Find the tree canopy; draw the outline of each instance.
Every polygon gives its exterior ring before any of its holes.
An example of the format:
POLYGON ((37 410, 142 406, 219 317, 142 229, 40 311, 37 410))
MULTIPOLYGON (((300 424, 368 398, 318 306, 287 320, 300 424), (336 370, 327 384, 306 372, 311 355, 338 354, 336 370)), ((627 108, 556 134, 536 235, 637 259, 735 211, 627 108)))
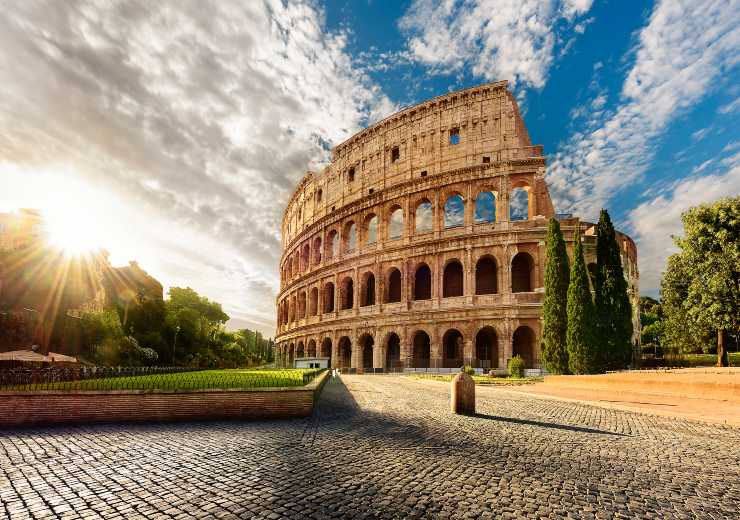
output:
POLYGON ((565 244, 558 220, 550 218, 546 240, 546 248, 547 252, 544 279, 545 289, 543 303, 543 340, 542 353, 543 361, 547 370, 553 373, 568 373, 567 328, 567 299, 570 271, 568 257, 565 244))

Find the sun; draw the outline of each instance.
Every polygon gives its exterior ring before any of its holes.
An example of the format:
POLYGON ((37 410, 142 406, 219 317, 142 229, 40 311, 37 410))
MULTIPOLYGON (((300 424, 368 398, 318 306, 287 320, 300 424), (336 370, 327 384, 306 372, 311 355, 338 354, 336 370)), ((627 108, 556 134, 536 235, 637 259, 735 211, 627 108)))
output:
POLYGON ((60 249, 66 254, 72 256, 84 255, 100 249, 102 245, 102 237, 95 223, 89 216, 80 215, 76 212, 58 213, 50 210, 44 225, 48 240, 53 245, 60 249))

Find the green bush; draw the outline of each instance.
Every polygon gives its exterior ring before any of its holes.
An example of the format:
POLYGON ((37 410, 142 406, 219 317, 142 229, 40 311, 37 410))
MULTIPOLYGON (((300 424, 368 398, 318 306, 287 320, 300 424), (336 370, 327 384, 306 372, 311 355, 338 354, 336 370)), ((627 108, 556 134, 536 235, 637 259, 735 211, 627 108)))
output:
POLYGON ((464 366, 461 371, 471 376, 475 375, 475 369, 472 367, 468 366, 464 366))
POLYGON ((508 370, 511 377, 523 378, 525 369, 526 368, 524 360, 518 354, 509 360, 508 365, 508 370))

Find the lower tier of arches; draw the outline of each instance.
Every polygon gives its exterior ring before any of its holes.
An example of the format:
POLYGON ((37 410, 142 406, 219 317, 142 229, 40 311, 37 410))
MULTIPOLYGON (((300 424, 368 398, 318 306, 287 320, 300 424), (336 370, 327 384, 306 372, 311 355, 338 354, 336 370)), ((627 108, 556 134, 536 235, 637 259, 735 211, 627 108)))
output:
POLYGON ((329 358, 331 368, 349 368, 368 371, 399 371, 408 368, 458 368, 466 365, 486 369, 505 369, 513 356, 519 355, 524 359, 526 368, 540 368, 540 347, 541 339, 540 320, 536 318, 508 318, 474 323, 425 324, 320 331, 276 344, 276 359, 279 366, 292 367, 296 358, 313 357, 329 358))

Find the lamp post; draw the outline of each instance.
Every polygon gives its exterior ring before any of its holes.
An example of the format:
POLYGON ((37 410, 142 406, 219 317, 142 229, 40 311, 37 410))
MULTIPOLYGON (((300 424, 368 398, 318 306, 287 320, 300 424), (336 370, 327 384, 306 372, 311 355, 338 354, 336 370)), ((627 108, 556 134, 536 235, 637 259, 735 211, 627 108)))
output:
POLYGON ((175 333, 174 338, 172 356, 172 363, 174 366, 175 362, 175 354, 176 346, 177 336, 180 330, 180 326, 178 324, 175 329, 175 333))

